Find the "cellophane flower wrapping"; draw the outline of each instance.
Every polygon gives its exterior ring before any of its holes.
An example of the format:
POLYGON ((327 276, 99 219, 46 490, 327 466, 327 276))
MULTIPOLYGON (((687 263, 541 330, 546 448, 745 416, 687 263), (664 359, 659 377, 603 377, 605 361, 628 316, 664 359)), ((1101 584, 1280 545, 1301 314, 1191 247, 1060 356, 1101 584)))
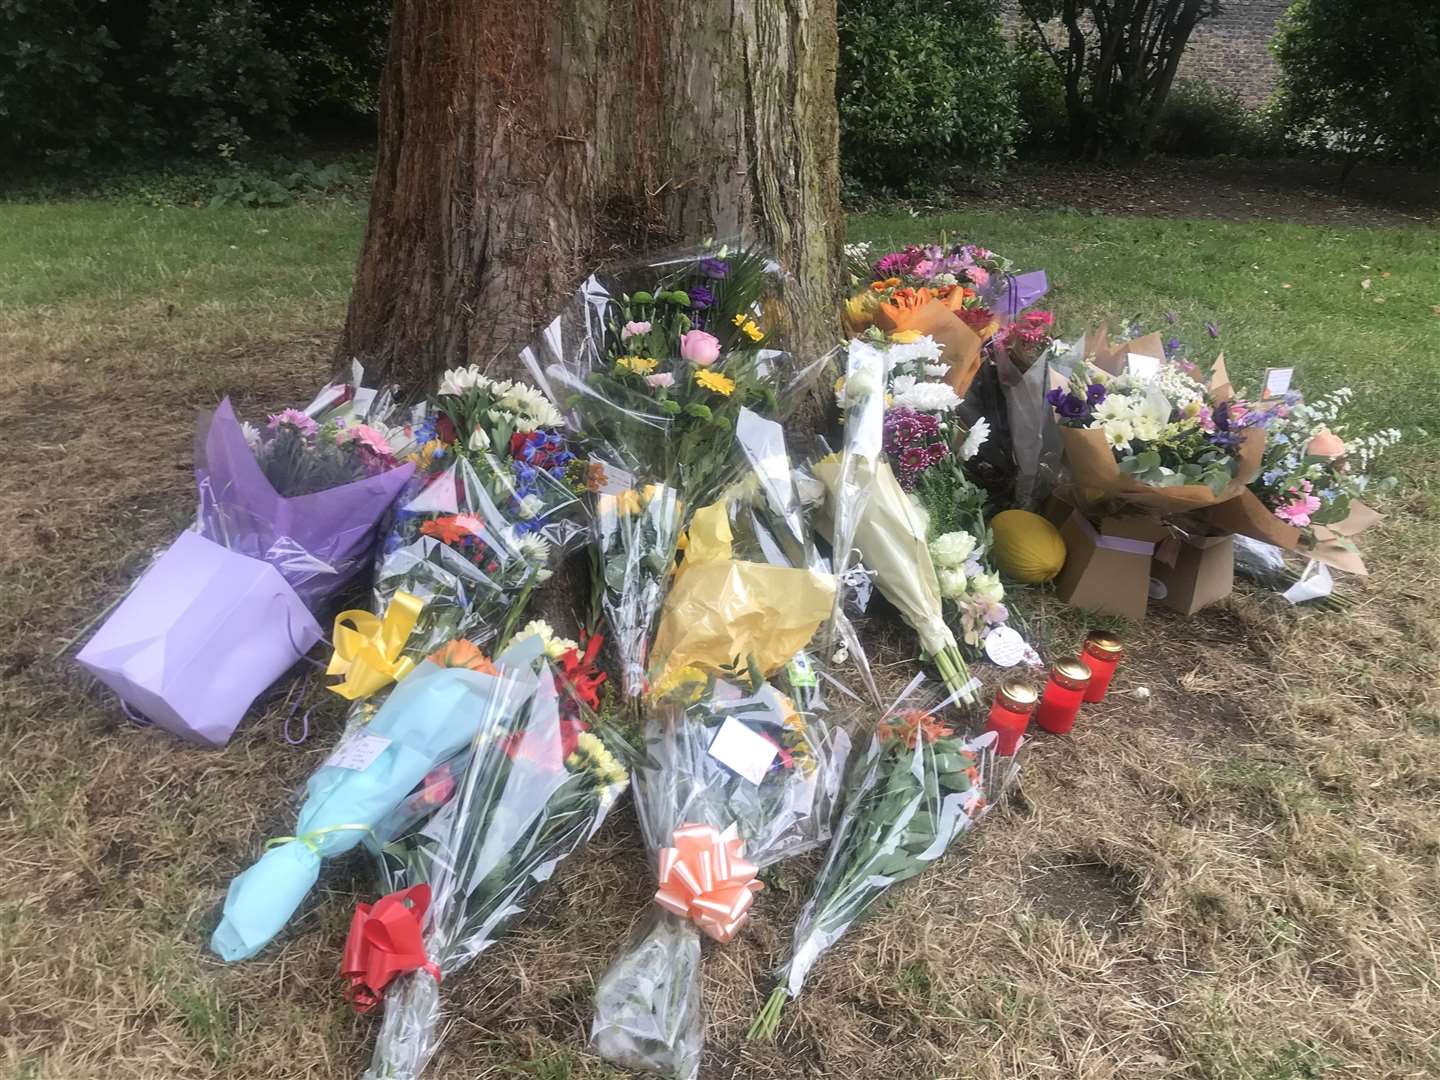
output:
POLYGON ((378 420, 371 423, 347 421, 343 416, 319 421, 300 409, 274 414, 263 429, 240 422, 227 398, 198 428, 195 453, 195 472, 199 494, 196 528, 205 537, 238 553, 272 564, 313 612, 371 563, 382 517, 410 478, 414 467, 399 456, 409 441, 403 429, 391 430, 378 420))
POLYGON ((799 372, 790 355, 774 346, 784 323, 783 280, 776 264, 763 253, 745 248, 713 247, 680 253, 589 278, 566 308, 521 355, 535 382, 564 415, 590 455, 584 484, 592 495, 593 618, 604 612, 620 663, 623 693, 634 703, 644 693, 650 643, 679 542, 692 511, 713 501, 743 467, 733 436, 742 410, 773 417, 806 383, 818 365, 799 372))
MULTIPOLYGON (((722 832, 734 825, 743 844, 743 857, 761 868, 821 846, 828 840, 851 743, 845 725, 816 687, 793 685, 787 676, 772 682, 710 676, 679 685, 664 700, 653 703, 647 716, 640 756, 631 769, 636 810, 646 844, 653 858, 674 843, 675 831, 685 824, 707 825, 722 832), (757 785, 711 755, 711 746, 728 723, 775 745, 775 759, 757 785)), ((597 984, 592 1045, 608 1062, 682 1078, 695 1077, 704 1040, 700 974, 701 932, 693 922, 658 907, 648 915, 597 984)))
POLYGON ((841 797, 844 808, 823 864, 797 922, 789 958, 777 973, 779 985, 756 1023, 753 1034, 772 1035, 785 1001, 798 995, 816 962, 894 886, 921 874, 943 856, 958 837, 975 826, 1002 797, 1018 772, 1018 755, 1004 759, 995 754, 993 732, 970 739, 942 718, 939 709, 926 709, 917 678, 888 711, 852 762, 841 797))
MULTIPOLYGON (((480 718, 479 731, 466 754, 430 776, 369 841, 379 858, 382 891, 389 893, 424 883, 430 885, 431 901, 422 929, 426 956, 445 980, 451 979, 500 938, 527 910, 557 867, 595 833, 628 782, 618 735, 599 729, 593 716, 565 689, 541 653, 540 639, 527 636, 498 660, 501 689, 480 718)), ((412 1080, 423 1072, 442 1040, 442 984, 424 970, 400 976, 385 991, 382 1020, 366 1080, 412 1080)))
POLYGON ((826 504, 838 571, 843 575, 856 559, 874 575, 874 583, 919 636, 921 648, 936 664, 951 692, 967 695, 970 680, 954 636, 945 621, 943 597, 929 547, 927 517, 905 491, 884 451, 885 396, 889 367, 889 347, 858 339, 850 341, 843 396, 845 423, 843 450, 813 464, 814 475, 826 488, 826 504))

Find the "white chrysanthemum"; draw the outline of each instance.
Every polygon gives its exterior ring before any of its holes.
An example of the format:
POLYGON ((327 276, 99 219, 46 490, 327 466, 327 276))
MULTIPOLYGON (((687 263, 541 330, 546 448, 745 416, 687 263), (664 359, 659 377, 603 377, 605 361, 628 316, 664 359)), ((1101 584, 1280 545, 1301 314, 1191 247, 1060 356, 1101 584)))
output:
POLYGON ((1101 425, 1107 441, 1112 448, 1121 451, 1127 451, 1131 440, 1135 437, 1133 425, 1129 420, 1110 420, 1101 425))
POLYGON ((912 375, 901 375, 896 377, 892 380, 890 388, 892 392, 897 395, 903 394, 911 390, 917 384, 917 379, 912 375))
POLYGON ((968 532, 959 530, 946 533, 932 541, 929 546, 931 556, 937 566, 945 568, 961 568, 976 547, 976 538, 968 532))
POLYGON ((894 343, 889 344, 888 356, 891 363, 897 365, 915 362, 935 362, 941 357, 942 349, 932 337, 922 335, 912 342, 894 343))
POLYGON ((909 408, 919 412, 943 412, 954 409, 962 400, 948 384, 940 383, 920 382, 903 393, 895 393, 893 403, 895 407, 909 408))
POLYGON ((1131 399, 1127 395, 1121 394, 1111 394, 1094 409, 1094 416, 1103 423, 1129 419, 1133 411, 1131 399))
POLYGON ((865 257, 868 253, 871 247, 871 242, 853 242, 845 245, 844 251, 847 258, 857 259, 865 257))
POLYGON ((241 426, 243 436, 248 446, 253 450, 259 448, 261 441, 261 434, 259 428, 252 423, 245 421, 241 426))
POLYGON ((535 415, 540 408, 547 404, 546 398, 539 390, 525 383, 517 381, 511 384, 506 392, 501 395, 497 403, 502 407, 518 413, 535 415))
POLYGON ((959 456, 962 461, 969 461, 977 454, 979 449, 988 439, 990 432, 990 427, 987 419, 981 417, 973 423, 959 451, 959 456))
POLYGON ((552 552, 550 542, 543 537, 535 534, 525 534, 517 538, 515 546, 519 554, 532 566, 543 567, 548 564, 552 552))
POLYGON ((943 568, 936 571, 937 580, 942 597, 946 599, 956 600, 965 595, 967 591, 968 582, 963 570, 956 568, 943 568))
POLYGON ((922 366, 926 377, 933 379, 940 379, 947 375, 949 371, 949 365, 941 363, 927 363, 922 366))
POLYGON ((1157 421, 1152 415, 1144 414, 1134 417, 1132 424, 1134 438, 1147 442, 1151 442, 1160 438, 1165 426, 1157 421))

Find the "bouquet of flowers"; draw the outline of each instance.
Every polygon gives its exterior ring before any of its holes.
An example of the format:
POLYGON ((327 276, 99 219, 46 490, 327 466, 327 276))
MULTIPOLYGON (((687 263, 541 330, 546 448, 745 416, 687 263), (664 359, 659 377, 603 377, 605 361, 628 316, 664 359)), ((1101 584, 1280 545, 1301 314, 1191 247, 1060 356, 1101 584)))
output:
MULTIPOLYGON (((930 548, 929 515, 905 489, 905 482, 918 487, 924 470, 945 460, 952 453, 935 416, 907 409, 889 421, 889 446, 900 453, 897 467, 887 460, 885 397, 892 347, 857 339, 850 342, 843 393, 845 426, 843 450, 816 461, 812 470, 824 489, 838 574, 846 574, 854 552, 874 577, 875 584, 919 636, 923 652, 934 661, 950 691, 970 700, 969 673, 944 616, 944 599, 930 548)), ((937 479, 930 481, 937 499, 955 483, 937 479)))
POLYGON ((450 759, 474 739, 482 719, 509 698, 489 661, 471 643, 457 642, 444 647, 406 676, 363 726, 348 734, 307 782, 307 797, 300 809, 295 834, 269 841, 261 858, 230 883, 221 920, 211 939, 211 949, 228 962, 252 957, 282 929, 318 879, 321 861, 353 849, 439 764, 450 759))
POLYGON ((400 459, 410 440, 404 429, 388 429, 379 418, 358 422, 352 387, 350 398, 332 393, 334 415, 320 419, 297 409, 275 414, 263 430, 238 421, 228 399, 200 426, 195 468, 200 497, 196 524, 161 555, 76 658, 132 708, 179 735, 223 746, 253 700, 322 637, 313 614, 370 562, 380 521, 411 476, 414 466, 400 459))
POLYGON ((693 681, 683 681, 653 705, 646 722, 641 756, 631 771, 637 815, 648 848, 658 860, 657 908, 598 982, 592 1044, 607 1061, 686 1079, 695 1077, 704 1041, 699 967, 702 933, 721 943, 732 939, 746 920, 761 868, 817 847, 828 840, 850 743, 843 726, 802 705, 811 688, 769 681, 757 675, 723 678, 692 671, 693 681))
POLYGON ((386 897, 374 905, 362 905, 353 920, 341 972, 351 981, 350 998, 356 1008, 366 1012, 384 999, 384 1015, 367 1079, 415 1080, 433 1056, 442 1037, 440 986, 492 945, 527 909, 557 866, 594 835, 629 779, 618 757, 619 737, 593 729, 594 719, 571 684, 551 669, 540 650, 542 637, 531 633, 500 658, 499 688, 480 715, 472 744, 463 756, 431 774, 407 803, 374 830, 369 842, 378 855, 386 897))
POLYGON ((1088 363, 1077 367, 1067 388, 1055 387, 1046 394, 1058 424, 1075 493, 1083 504, 1110 498, 1152 511, 1177 512, 1202 509, 1235 497, 1258 473, 1264 448, 1264 431, 1274 414, 1232 397, 1222 357, 1216 361, 1207 387, 1196 368, 1183 361, 1169 362, 1133 352, 1107 358, 1105 368, 1088 363))
POLYGON ((1352 434, 1343 414, 1354 393, 1348 388, 1342 388, 1308 403, 1294 393, 1259 403, 1269 417, 1267 441, 1259 474, 1239 497, 1208 512, 1207 523, 1357 574, 1367 572, 1351 538, 1378 521, 1380 516, 1360 500, 1362 494, 1394 486, 1393 476, 1374 482, 1368 473, 1378 457, 1401 440, 1401 432, 1392 428, 1365 434, 1352 434))
POLYGON ((1016 372, 1023 373, 1029 370, 1053 345, 1056 339, 1053 335, 1054 315, 1048 311, 1033 311, 1022 314, 1019 318, 1003 327, 993 340, 996 353, 1004 355, 1016 372))
POLYGON ((633 701, 644 693, 649 643, 689 512, 712 501, 740 470, 734 432, 742 410, 774 415, 791 377, 788 357, 770 347, 773 322, 780 317, 778 280, 773 262, 755 251, 718 248, 624 271, 607 286, 592 276, 572 304, 523 355, 537 383, 564 413, 590 451, 585 485, 596 496, 592 512, 593 622, 603 609, 621 665, 623 694, 633 701))
POLYGON ((823 865, 797 923, 789 958, 777 973, 779 983, 751 1028, 751 1037, 772 1037, 786 1001, 799 994, 816 961, 895 885, 918 875, 944 855, 954 840, 980 820, 988 808, 999 799, 1018 769, 1014 759, 1002 760, 995 755, 993 732, 968 741, 936 717, 939 709, 914 708, 915 681, 887 712, 861 758, 852 764, 842 799, 844 810, 823 865))

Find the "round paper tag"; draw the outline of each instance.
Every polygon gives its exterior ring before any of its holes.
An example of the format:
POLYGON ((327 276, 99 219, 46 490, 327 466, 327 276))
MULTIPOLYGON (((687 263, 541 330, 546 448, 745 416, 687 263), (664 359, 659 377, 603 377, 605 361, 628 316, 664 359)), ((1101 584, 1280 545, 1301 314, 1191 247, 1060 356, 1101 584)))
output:
POLYGON ((1024 639, 1018 632, 1007 626, 995 626, 984 639, 984 649, 990 660, 1000 667, 1009 667, 1018 664, 1025 658, 1028 648, 1024 639))
POLYGON ((1157 600, 1164 599, 1168 593, 1168 589, 1165 583, 1156 578, 1152 577, 1149 582, 1149 598, 1157 600))

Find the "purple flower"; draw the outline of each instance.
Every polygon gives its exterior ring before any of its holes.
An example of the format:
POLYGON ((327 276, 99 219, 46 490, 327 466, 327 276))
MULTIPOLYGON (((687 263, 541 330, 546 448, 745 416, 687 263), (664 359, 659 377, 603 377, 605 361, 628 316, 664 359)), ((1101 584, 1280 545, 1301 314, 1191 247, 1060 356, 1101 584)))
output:
POLYGON ((729 264, 723 260, 715 258, 704 258, 699 263, 699 271, 706 277, 717 280, 725 278, 729 272, 729 264))
POLYGON ((1066 395, 1064 391, 1058 388, 1052 388, 1046 393, 1045 398, 1047 402, 1053 407, 1058 409, 1066 395))
POLYGON ((1173 336, 1165 342, 1164 350, 1167 357, 1172 356, 1181 349, 1181 343, 1178 338, 1173 336))
POLYGON ((709 308, 714 303, 714 296, 710 289, 702 285, 698 285, 690 287, 688 291, 692 309, 697 311, 709 308))
POLYGON ((1104 402, 1107 395, 1105 387, 1099 383, 1093 383, 1088 385, 1086 392, 1086 402, 1092 408, 1104 402))
POLYGON ((926 451, 918 447, 912 447, 901 453, 901 463, 906 469, 913 470, 923 469, 929 463, 926 451))
POLYGON ((1218 338, 1220 331, 1218 325, 1214 322, 1206 322, 1206 330, 1209 336, 1213 339, 1218 338))

